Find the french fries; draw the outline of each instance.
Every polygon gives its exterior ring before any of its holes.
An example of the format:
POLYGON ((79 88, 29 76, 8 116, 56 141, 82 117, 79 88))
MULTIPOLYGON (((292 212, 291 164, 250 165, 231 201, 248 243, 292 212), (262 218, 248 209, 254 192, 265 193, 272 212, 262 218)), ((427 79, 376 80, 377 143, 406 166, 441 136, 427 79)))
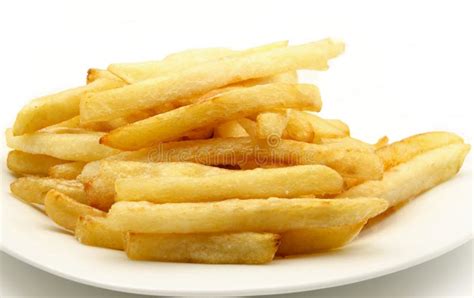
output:
POLYGON ((395 143, 389 146, 385 146, 377 150, 377 155, 379 155, 384 164, 384 168, 388 169, 407 161, 419 154, 423 153, 432 149, 438 148, 446 145, 459 143, 463 143, 463 139, 454 134, 446 132, 432 132, 415 135, 395 143))
POLYGON ((89 163, 78 178, 84 185, 87 199, 90 205, 101 210, 107 211, 114 202, 115 190, 114 186, 115 182, 118 178, 134 178, 144 177, 151 178, 177 176, 188 176, 192 177, 199 176, 214 175, 227 172, 227 170, 191 163, 150 163, 123 161, 101 161, 99 162, 89 163))
POLYGON ((113 64, 108 67, 108 70, 117 75, 129 83, 133 83, 144 80, 169 74, 177 71, 181 71, 200 64, 230 56, 235 56, 255 53, 267 51, 274 49, 286 47, 288 43, 287 41, 281 41, 249 49, 245 51, 235 51, 224 48, 215 48, 193 49, 180 52, 169 55, 164 59, 160 61, 152 61, 137 63, 125 63, 113 64))
POLYGON ((102 91, 123 86, 123 82, 117 80, 101 79, 85 86, 72 89, 51 95, 39 98, 32 101, 21 110, 18 114, 13 127, 13 135, 17 136, 34 132, 40 129, 63 121, 79 115, 79 105, 82 98, 88 93, 102 91))
POLYGON ((314 228, 293 230, 281 233, 281 242, 276 255, 283 256, 313 253, 331 250, 344 246, 355 238, 359 233, 365 224, 366 222, 364 221, 359 223, 349 225, 325 228, 314 228))
POLYGON ((260 164, 275 163, 284 163, 292 165, 313 164, 319 164, 326 165, 336 170, 344 177, 360 178, 365 180, 380 179, 383 174, 383 165, 380 159, 375 153, 372 147, 352 139, 340 141, 333 141, 327 144, 311 144, 289 140, 282 140, 274 146, 261 145, 248 138, 219 138, 215 139, 163 143, 157 146, 134 152, 125 152, 110 158, 118 160, 149 161, 158 162, 195 162, 210 165, 237 165, 243 162, 254 160, 260 164))
POLYGON ((76 223, 80 216, 84 216, 88 215, 93 216, 103 217, 107 214, 104 212, 84 204, 80 203, 64 194, 55 190, 56 189, 50 189, 46 194, 44 201, 45 211, 48 216, 56 223, 60 226, 68 230, 75 231, 76 223))
POLYGON ((270 142, 272 141, 276 142, 283 137, 283 135, 287 126, 288 120, 287 116, 285 114, 273 112, 266 112, 258 115, 256 121, 257 126, 256 127, 256 134, 257 138, 261 139, 265 139, 270 142))
POLYGON ((81 243, 86 245, 120 250, 124 250, 124 232, 110 228, 105 218, 101 217, 89 216, 80 216, 76 223, 76 226, 74 231, 76 239, 81 243))
POLYGON ((118 150, 99 144, 99 139, 105 134, 98 132, 76 133, 48 133, 40 132, 19 136, 13 136, 12 132, 9 128, 6 133, 7 145, 14 149, 33 154, 43 154, 60 159, 74 161, 82 161, 87 162, 101 159, 120 152, 118 150))
POLYGON ((38 204, 44 204, 44 199, 47 192, 53 189, 65 194, 66 195, 81 203, 87 203, 83 185, 79 182, 75 180, 69 180, 29 176, 31 177, 22 177, 16 180, 9 186, 12 193, 26 202, 38 204))
POLYGON ((320 102, 319 92, 316 87, 309 85, 295 85, 277 83, 257 86, 228 92, 204 102, 180 108, 142 120, 115 130, 101 138, 101 143, 116 148, 124 150, 134 150, 150 146, 157 142, 168 140, 181 136, 188 131, 214 125, 227 120, 234 120, 257 113, 265 109, 298 108, 318 109, 320 102))
POLYGON ((236 198, 244 199, 277 197, 288 198, 311 194, 317 195, 336 194, 342 191, 343 185, 342 177, 335 171, 325 166, 313 165, 283 168, 267 169, 257 169, 245 171, 230 171, 224 174, 210 176, 192 177, 160 177, 122 178, 115 181, 116 201, 148 201, 158 203, 200 202, 215 201, 236 198), (295 185, 294 181, 299 181, 295 185))
POLYGON ((245 129, 242 126, 237 120, 232 120, 227 122, 226 122, 215 127, 214 130, 213 136, 216 138, 236 138, 249 136, 245 129))
POLYGON ((392 168, 385 172, 382 180, 374 181, 368 181, 352 188, 338 196, 342 198, 366 196, 373 196, 381 198, 387 201, 390 207, 394 206, 419 194, 453 177, 459 170, 463 163, 465 157, 470 150, 470 146, 462 143, 457 144, 451 144, 427 151, 416 156, 411 159, 392 168))
POLYGON ((59 159, 46 155, 32 154, 16 150, 14 150, 9 152, 7 159, 7 165, 8 169, 14 173, 22 175, 26 174, 33 175, 48 175, 48 172, 51 167, 62 164, 67 162, 67 161, 59 159))
POLYGON ((86 83, 89 84, 97 80, 102 79, 108 79, 121 81, 122 79, 111 72, 107 70, 92 68, 88 70, 87 75, 86 83))
POLYGON ((273 258, 278 247, 280 236, 276 234, 266 233, 241 233, 219 234, 187 234, 183 235, 171 234, 139 234, 130 232, 126 234, 125 247, 126 254, 130 259, 141 260, 149 260, 171 262, 206 263, 209 264, 262 264, 270 262, 273 258))
POLYGON ((228 200, 219 202, 154 204, 147 202, 116 202, 109 211, 107 219, 112 227, 118 230, 147 233, 203 233, 226 232, 240 232, 247 231, 276 233, 296 229, 316 227, 328 227, 354 224, 378 215, 387 208, 387 204, 384 200, 376 198, 340 199, 285 199, 272 198, 268 199, 228 200))
POLYGON ((235 57, 231 57, 205 63, 171 74, 135 83, 116 90, 105 91, 91 96, 81 101, 81 122, 84 123, 109 120, 130 114, 131 111, 142 110, 155 107, 166 103, 200 94, 203 94, 217 88, 244 80, 267 76, 299 69, 311 69, 324 70, 328 68, 328 60, 337 56, 344 50, 344 44, 327 39, 317 42, 235 57))
POLYGON ((319 90, 315 85, 299 83, 297 69, 327 70, 329 60, 344 52, 344 43, 330 39, 291 47, 286 40, 240 51, 223 48, 192 49, 171 54, 161 60, 132 63, 114 63, 105 69, 91 68, 87 74, 87 85, 33 100, 20 111, 12 128, 6 131, 7 144, 12 150, 7 159, 7 167, 19 177, 10 185, 11 193, 29 204, 44 204, 45 213, 59 226, 74 233, 75 237, 81 244, 124 251, 133 260, 219 264, 265 264, 280 256, 317 253, 340 248, 351 242, 365 226, 376 223, 419 194, 451 178, 459 171, 470 148, 461 137, 449 132, 431 132, 412 136, 390 145, 387 137, 382 137, 374 144, 352 137, 350 127, 340 119, 327 119, 319 115, 322 105, 319 90))
POLYGON ((67 179, 76 179, 81 173, 86 163, 84 162, 76 161, 78 162, 69 162, 56 165, 53 166, 49 168, 48 173, 49 176, 54 178, 67 179))

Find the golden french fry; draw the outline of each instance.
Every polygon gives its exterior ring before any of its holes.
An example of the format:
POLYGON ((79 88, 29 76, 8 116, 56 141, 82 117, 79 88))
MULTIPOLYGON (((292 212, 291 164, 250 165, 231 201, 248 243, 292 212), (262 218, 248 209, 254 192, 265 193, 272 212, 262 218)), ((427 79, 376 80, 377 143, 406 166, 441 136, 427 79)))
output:
POLYGON ((286 134, 288 138, 298 141, 303 142, 312 143, 315 138, 315 132, 311 123, 304 117, 300 117, 294 113, 296 111, 288 109, 287 112, 287 120, 288 118, 286 129, 286 134))
POLYGON ((287 131, 291 138, 298 140, 309 142, 319 142, 323 138, 340 138, 349 136, 347 130, 339 129, 338 125, 334 126, 331 121, 328 121, 314 114, 310 114, 305 112, 290 109, 287 111, 288 123, 287 131))
POLYGON ((288 231, 281 234, 281 242, 276 255, 283 256, 313 253, 335 249, 343 246, 352 241, 359 233, 364 226, 366 222, 365 221, 358 223, 349 225, 325 228, 317 228, 294 230, 288 231))
POLYGON ((273 112, 265 112, 258 115, 256 119, 256 134, 257 138, 261 139, 265 139, 271 143, 273 137, 277 140, 274 141, 279 141, 282 137, 285 130, 287 126, 288 119, 286 115, 281 113, 273 112))
POLYGON ((88 70, 86 83, 89 84, 99 79, 104 79, 102 78, 113 80, 117 80, 121 81, 122 79, 111 72, 107 70, 92 68, 88 70))
POLYGON ((57 224, 62 227, 68 230, 75 231, 76 223, 80 216, 84 216, 88 215, 92 216, 105 217, 106 213, 104 212, 84 204, 80 203, 64 194, 53 189, 47 192, 44 201, 45 211, 48 216, 57 224))
POLYGON ((75 238, 81 243, 87 245, 107 248, 119 250, 124 250, 124 233, 119 230, 115 230, 110 227, 105 218, 101 217, 87 216, 80 216, 76 223, 75 232, 75 238))
MULTIPOLYGON (((250 170, 259 168, 268 169, 275 168, 287 167, 292 166, 284 163, 265 162, 267 161, 261 162, 257 161, 253 159, 250 159, 245 161, 238 164, 239 169, 244 170, 250 170)), ((303 197, 305 196, 300 196, 303 197)))
POLYGON ((11 148, 33 154, 42 154, 65 160, 76 161, 82 161, 86 162, 101 159, 120 152, 118 150, 99 144, 99 139, 105 134, 98 132, 76 133, 49 133, 39 132, 18 136, 13 136, 11 128, 6 131, 7 145, 11 148))
POLYGON ((383 161, 385 170, 409 160, 417 155, 436 148, 451 144, 463 143, 463 139, 455 134, 447 132, 430 132, 426 133, 415 135, 381 148, 377 152, 377 153, 383 161))
POLYGON ((91 206, 105 211, 109 209, 114 202, 115 191, 114 186, 116 179, 121 178, 156 177, 183 176, 190 176, 213 175, 227 172, 227 170, 193 163, 150 163, 123 161, 101 161, 87 164, 82 173, 78 178, 84 185, 86 196, 91 206))
POLYGON ((67 161, 55 158, 50 156, 37 154, 32 154, 16 150, 14 150, 9 152, 7 159, 7 166, 9 170, 17 174, 42 175, 48 175, 48 172, 51 167, 57 165, 64 163, 67 163, 67 161))
POLYGON ((46 127, 39 130, 41 132, 50 132, 52 133, 59 130, 69 128, 73 129, 74 128, 81 128, 80 125, 80 116, 76 116, 58 123, 46 127))
POLYGON ((53 178, 70 179, 76 179, 81 173, 86 163, 84 162, 76 161, 78 162, 69 162, 55 165, 50 167, 48 171, 48 175, 53 178))
POLYGON ((338 119, 325 119, 325 121, 329 123, 333 126, 344 132, 347 136, 350 136, 350 129, 348 125, 344 122, 338 119))
POLYGON ((389 169, 385 172, 382 180, 376 181, 368 181, 356 186, 341 194, 337 197, 343 198, 366 196, 375 196, 386 200, 390 206, 394 206, 419 194, 451 178, 458 172, 462 165, 465 157, 470 150, 470 146, 465 144, 460 143, 447 145, 427 151, 416 156, 409 160, 389 169))
POLYGON ((180 139, 185 140, 190 140, 207 139, 212 137, 213 136, 214 128, 210 126, 211 127, 205 127, 190 131, 184 134, 180 139))
POLYGON ((16 136, 34 132, 40 129, 69 119, 79 114, 79 105, 81 98, 87 94, 121 87, 124 83, 116 80, 100 79, 88 85, 35 99, 22 108, 18 114, 13 127, 13 134, 16 136))
POLYGON ((300 108, 317 109, 320 105, 320 98, 318 89, 312 85, 294 85, 275 83, 240 89, 220 95, 207 101, 187 106, 145 119, 115 130, 101 138, 101 143, 116 148, 127 150, 134 150, 150 146, 157 142, 168 140, 179 137, 191 130, 207 127, 229 120, 234 120, 257 113, 261 111, 291 107, 300 108))
POLYGON ((257 126, 256 122, 250 119, 246 118, 242 118, 236 121, 243 127, 249 137, 254 138, 256 137, 256 126, 257 126))
POLYGON ((126 231, 149 233, 203 233, 226 232, 239 232, 246 231, 278 233, 296 229, 319 227, 328 227, 354 224, 366 220, 379 214, 387 208, 387 201, 376 198, 342 199, 338 200, 330 199, 272 199, 230 200, 217 202, 195 203, 179 203, 157 204, 146 202, 118 202, 113 205, 108 213, 107 220, 114 229, 126 231))
POLYGON ((389 141, 388 137, 386 136, 381 137, 374 145, 374 147, 377 151, 378 150, 388 145, 389 141))
POLYGON ((325 166, 315 165, 304 165, 284 168, 264 169, 258 169, 243 171, 229 171, 228 173, 210 176, 192 177, 145 177, 121 178, 115 181, 116 201, 148 201, 156 203, 203 202, 217 201, 234 198, 243 199, 276 197, 285 198, 297 197, 310 194, 318 195, 333 194, 341 192, 343 187, 342 177, 335 171, 325 166))
POLYGON ((288 43, 287 41, 281 41, 253 48, 243 51, 235 51, 224 48, 210 48, 186 50, 169 55, 164 59, 159 61, 150 61, 135 63, 125 63, 111 64, 108 68, 108 70, 117 75, 129 83, 133 83, 151 78, 167 75, 174 72, 181 71, 194 66, 207 62, 230 56, 235 56, 261 52, 279 48, 286 47, 288 43))
POLYGON ((213 133, 214 138, 233 138, 244 137, 249 136, 245 129, 242 126, 237 120, 230 120, 232 121, 225 122, 216 126, 214 129, 214 135, 213 133))
POLYGON ((280 235, 267 233, 248 233, 212 234, 152 234, 126 233, 125 250, 127 255, 130 259, 172 262, 203 263, 208 264, 263 264, 272 261, 279 244, 280 235))
POLYGON ((210 165, 236 165, 250 161, 255 161, 260 164, 282 163, 291 165, 314 164, 320 164, 328 166, 336 170, 344 177, 349 177, 367 180, 381 178, 383 174, 383 164, 371 145, 367 145, 355 139, 334 139, 328 144, 312 144, 288 140, 282 140, 276 144, 268 145, 262 145, 249 138, 217 138, 213 139, 162 143, 157 146, 144 149, 134 152, 123 152, 109 159, 155 162, 195 162, 210 165))
POLYGON ((49 190, 53 189, 65 194, 77 201, 81 203, 87 203, 83 186, 79 181, 73 180, 56 179, 52 178, 31 176, 27 177, 22 177, 16 180, 9 186, 12 193, 26 202, 40 204, 44 204, 44 197, 49 190))
POLYGON ((249 87, 257 85, 274 83, 278 83, 297 84, 298 82, 298 76, 296 71, 290 71, 292 72, 288 72, 274 75, 266 77, 257 78, 239 82, 234 84, 228 85, 228 87, 238 86, 241 87, 249 87))
POLYGON ((206 63, 167 75, 146 80, 114 90, 110 90, 95 94, 81 100, 81 123, 104 121, 128 115, 134 111, 148 109, 181 99, 195 96, 237 82, 254 78, 264 77, 300 69, 309 69, 324 70, 328 68, 328 60, 337 56, 344 50, 344 44, 328 39, 313 43, 240 56, 224 58, 206 63))

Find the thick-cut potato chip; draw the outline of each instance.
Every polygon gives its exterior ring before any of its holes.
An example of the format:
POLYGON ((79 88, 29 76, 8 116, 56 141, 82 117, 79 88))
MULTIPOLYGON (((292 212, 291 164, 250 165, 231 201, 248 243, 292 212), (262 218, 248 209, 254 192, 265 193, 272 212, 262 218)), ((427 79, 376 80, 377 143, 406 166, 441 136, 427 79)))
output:
POLYGON ((79 115, 79 108, 80 100, 87 94, 121 87, 124 83, 116 80, 100 79, 88 85, 35 99, 22 108, 18 114, 13 127, 13 134, 16 136, 34 132, 42 128, 64 121, 73 117, 79 115))
POLYGON ((114 202, 115 189, 114 187, 116 179, 121 178, 156 177, 191 176, 212 175, 226 173, 228 170, 192 163, 149 163, 125 161, 101 161, 87 164, 82 173, 78 178, 84 185, 87 199, 92 207, 107 211, 114 202))
POLYGON ((69 162, 56 165, 50 167, 47 174, 53 178, 70 179, 76 179, 81 173, 86 163, 84 162, 76 161, 78 162, 69 162))
POLYGON ((64 194, 58 191, 51 189, 46 195, 44 201, 45 211, 48 216, 57 224, 62 227, 68 230, 75 231, 76 223, 80 216, 84 216, 88 215, 93 216, 105 217, 106 213, 104 212, 84 204, 80 203, 64 194))
POLYGON ((220 95, 207 101, 187 106, 148 118, 114 130, 101 139, 101 143, 116 148, 127 150, 134 150, 150 146, 158 142, 168 140, 179 137, 191 130, 212 126, 230 120, 234 120, 264 111, 285 108, 298 108, 317 109, 320 105, 320 98, 318 89, 312 85, 295 85, 275 83, 240 89, 220 95))
POLYGON ((276 255, 283 256, 313 253, 331 250, 341 247, 352 241, 359 233, 364 226, 366 222, 364 221, 359 223, 349 225, 325 228, 316 228, 293 230, 281 233, 281 243, 276 255))
POLYGON ((373 196, 381 198, 387 201, 390 207, 394 206, 419 194, 451 178, 458 172, 462 165, 465 157, 470 150, 470 146, 465 144, 451 144, 427 151, 416 156, 411 159, 392 168, 385 172, 382 180, 376 181, 368 181, 352 188, 338 196, 341 198, 367 196, 373 196))
POLYGON ((237 120, 232 120, 218 125, 214 128, 214 132, 213 137, 216 138, 234 138, 245 137, 249 136, 245 129, 242 126, 237 120))
POLYGON ((288 45, 288 41, 281 41, 257 47, 242 51, 236 51, 224 48, 214 48, 192 49, 179 52, 168 55, 165 59, 157 61, 150 61, 134 63, 123 63, 111 64, 108 68, 108 70, 130 83, 134 83, 140 81, 156 77, 167 75, 179 71, 207 62, 220 59, 225 57, 243 55, 267 51, 278 48, 282 48, 288 45))
POLYGON ((18 197, 27 202, 39 204, 44 204, 44 197, 49 190, 53 189, 65 194, 68 196, 81 203, 87 203, 83 186, 79 181, 73 180, 56 179, 52 178, 30 176, 28 177, 22 177, 14 181, 10 186, 11 192, 18 197))
POLYGON ((107 220, 114 229, 126 231, 149 233, 203 233, 226 232, 243 232, 247 231, 280 233, 296 229, 319 227, 330 227, 354 224, 368 219, 377 215, 386 210, 387 202, 381 199, 375 198, 342 199, 338 200, 330 199, 285 199, 271 198, 269 199, 231 200, 216 202, 155 204, 147 202, 118 202, 113 205, 108 213, 107 220))
POLYGON ((39 132, 18 136, 13 136, 11 128, 6 133, 7 145, 14 149, 33 154, 42 154, 65 160, 76 161, 82 161, 87 162, 101 159, 114 154, 119 153, 119 151, 100 144, 99 139, 105 134, 98 132, 76 133, 49 133, 39 132))
POLYGON ((258 115, 256 119, 257 126, 256 129, 256 134, 257 138, 261 139, 265 139, 269 142, 279 142, 279 139, 281 139, 287 126, 288 118, 286 114, 275 112, 265 112, 258 115))
POLYGON ((426 133, 415 135, 381 148, 377 150, 377 153, 383 161, 385 170, 402 163, 407 161, 421 153, 450 144, 463 143, 463 139, 455 134, 447 132, 430 132, 426 133))
POLYGON ((279 244, 280 235, 268 233, 248 233, 210 234, 149 234, 127 233, 125 240, 125 250, 127 255, 130 259, 172 262, 203 263, 208 264, 263 264, 272 261, 279 244))
POLYGON ((86 83, 89 84, 99 79, 106 79, 117 80, 122 81, 122 79, 108 70, 93 68, 92 68, 88 70, 87 75, 86 83))
POLYGON ((266 144, 262 145, 249 138, 218 138, 214 139, 164 143, 157 146, 144 149, 134 152, 123 152, 109 159, 155 162, 195 162, 210 165, 236 165, 250 161, 255 161, 260 164, 282 163, 291 165, 312 164, 320 164, 328 166, 336 170, 344 177, 349 177, 367 180, 381 178, 383 174, 383 164, 371 145, 367 145, 357 140, 348 138, 334 139, 326 144, 312 144, 288 140, 282 140, 276 144, 270 145, 266 144))
POLYGON ((48 175, 49 169, 53 166, 69 162, 64 160, 58 159, 50 156, 37 154, 32 154, 16 150, 14 150, 9 152, 7 159, 7 166, 9 170, 17 174, 42 175, 48 175))
POLYGON ((325 166, 315 165, 304 165, 284 168, 266 169, 257 169, 245 171, 233 171, 223 174, 209 176, 187 177, 144 177, 122 178, 115 181, 116 200, 135 201, 148 201, 157 203, 202 202, 216 201, 234 198, 243 199, 276 197, 285 198, 297 197, 310 194, 318 195, 335 194, 341 192, 343 187, 342 177, 335 171, 325 166))
POLYGON ((84 123, 109 120, 127 115, 138 110, 144 110, 182 99, 193 97, 230 84, 250 79, 269 76, 299 69, 311 69, 324 70, 328 68, 328 60, 342 53, 345 44, 328 39, 317 42, 240 56, 224 58, 206 63, 167 75, 146 80, 114 90, 110 90, 95 94, 81 100, 81 122, 84 123))
POLYGON ((105 218, 101 217, 89 216, 81 216, 76 223, 75 232, 75 238, 81 243, 87 245, 107 248, 119 250, 124 250, 124 232, 118 230, 112 229, 107 222, 105 218))

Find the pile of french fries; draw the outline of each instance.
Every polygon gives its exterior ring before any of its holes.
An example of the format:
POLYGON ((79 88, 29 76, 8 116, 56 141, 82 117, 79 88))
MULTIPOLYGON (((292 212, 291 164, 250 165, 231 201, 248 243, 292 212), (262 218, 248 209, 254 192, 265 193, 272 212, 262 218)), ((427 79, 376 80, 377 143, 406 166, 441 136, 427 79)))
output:
POLYGON ((278 42, 241 51, 219 48, 197 49, 175 53, 158 61, 112 64, 106 70, 89 69, 86 85, 33 100, 20 111, 12 128, 6 131, 7 145, 12 148, 7 159, 8 168, 18 177, 11 185, 12 193, 27 203, 43 205, 45 213, 58 225, 72 232, 81 244, 123 250, 130 259, 180 262, 260 264, 270 262, 276 256, 312 253, 339 248, 353 240, 368 222, 455 175, 459 170, 470 148, 459 136, 446 132, 433 132, 415 135, 391 144, 385 136, 374 145, 351 137, 348 125, 339 119, 326 119, 317 115, 322 105, 319 90, 315 85, 298 83, 297 70, 328 70, 328 61, 344 52, 344 43, 329 39, 289 47, 287 42, 278 42))

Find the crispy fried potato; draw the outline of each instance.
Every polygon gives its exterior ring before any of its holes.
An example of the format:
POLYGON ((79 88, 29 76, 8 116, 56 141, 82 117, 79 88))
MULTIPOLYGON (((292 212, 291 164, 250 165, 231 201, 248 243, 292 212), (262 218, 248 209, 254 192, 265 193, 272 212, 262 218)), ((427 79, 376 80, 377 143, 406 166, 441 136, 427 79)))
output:
POLYGON ((377 153, 383 161, 385 170, 409 160, 417 155, 436 148, 451 144, 463 143, 463 139, 455 134, 447 132, 430 132, 426 133, 415 135, 381 148, 377 150, 377 153))
POLYGON ((80 116, 76 116, 71 118, 55 124, 45 127, 39 130, 41 132, 48 132, 53 133, 59 130, 67 128, 81 128, 80 123, 80 116))
POLYGON ((88 70, 86 83, 89 84, 99 79, 106 79, 122 81, 122 79, 116 75, 111 72, 107 70, 92 68, 88 70))
POLYGON ((243 171, 229 171, 228 173, 210 176, 186 177, 144 177, 122 178, 115 180, 116 201, 148 201, 156 203, 203 202, 217 201, 234 198, 243 199, 276 197, 285 198, 297 197, 310 194, 318 195, 333 194, 341 192, 343 187, 342 177, 335 171, 328 167, 317 165, 304 165, 284 168, 266 169, 258 169, 243 171))
POLYGON ((115 130, 101 138, 101 143, 116 148, 127 150, 134 150, 150 146, 157 142, 168 140, 179 137, 189 131, 218 124, 230 120, 234 120, 268 110, 284 108, 313 108, 317 109, 320 103, 319 89, 312 85, 294 85, 275 83, 236 90, 223 94, 204 102, 187 106, 145 119, 115 130))
POLYGON ((282 140, 273 146, 262 146, 249 138, 217 138, 213 139, 164 143, 157 146, 144 149, 134 152, 123 152, 109 159, 155 162, 168 162, 185 161, 196 162, 209 165, 236 165, 248 161, 255 161, 260 164, 282 163, 291 165, 312 164, 319 164, 326 165, 336 170, 344 177, 360 178, 365 180, 380 179, 383 174, 383 165, 380 159, 375 153, 373 147, 354 139, 334 139, 326 144, 312 144, 288 140, 282 140))
POLYGON ((350 129, 348 125, 344 122, 342 120, 336 119, 325 119, 325 121, 329 123, 333 126, 344 132, 347 136, 350 136, 350 129))
POLYGON ((116 90, 110 90, 95 94, 81 100, 81 123, 104 121, 128 115, 134 111, 147 109, 155 107, 184 98, 192 97, 237 82, 305 68, 310 69, 324 70, 328 68, 328 60, 337 56, 345 49, 343 43, 327 39, 318 42, 240 56, 221 59, 202 64, 180 71, 171 74, 150 79, 126 86, 116 90))
POLYGON ((146 202, 119 202, 114 204, 108 213, 107 220, 114 229, 126 231, 149 233, 203 233, 226 232, 239 232, 246 231, 278 233, 296 229, 319 227, 329 227, 354 224, 366 220, 379 214, 387 208, 387 201, 376 198, 342 199, 338 200, 330 199, 282 199, 272 198, 270 199, 238 200, 230 200, 217 202, 195 203, 179 203, 157 204, 146 202))
POLYGON ((266 140, 270 142, 274 139, 273 142, 278 141, 282 138, 284 132, 287 126, 288 118, 286 114, 274 112, 265 112, 259 114, 256 119, 256 134, 257 138, 266 140))
POLYGON ((107 222, 105 218, 101 217, 87 216, 80 216, 76 223, 75 232, 75 238, 81 243, 87 245, 93 246, 113 249, 120 250, 124 250, 124 232, 117 230, 112 229, 107 222))
POLYGON ((76 179, 80 174, 86 163, 84 162, 76 161, 78 162, 69 162, 56 165, 53 166, 49 168, 48 172, 49 176, 53 178, 70 179, 76 179))
POLYGON ((386 136, 384 136, 377 140, 378 141, 374 144, 374 148, 377 150, 378 150, 388 145, 389 141, 389 138, 386 136))
POLYGON ((48 175, 49 169, 53 166, 65 163, 67 163, 67 161, 55 158, 50 156, 37 154, 32 154, 16 150, 14 150, 9 152, 7 159, 7 166, 9 170, 17 174, 40 175, 48 175))
POLYGON ((85 86, 38 98, 32 101, 22 108, 18 114, 13 127, 13 134, 16 136, 34 132, 40 129, 69 119, 79 114, 79 105, 81 98, 87 94, 121 87, 123 83, 116 80, 101 79, 85 86))
POLYGON ((13 136, 11 128, 6 131, 7 145, 11 148, 33 154, 42 154, 65 160, 76 161, 82 161, 86 162, 100 159, 118 153, 118 150, 99 144, 99 138, 105 134, 98 132, 76 133, 48 133, 40 132, 19 136, 13 136))
POLYGON ((127 255, 130 259, 141 260, 148 260, 170 262, 205 263, 206 264, 262 264, 270 262, 273 258, 278 247, 280 236, 276 234, 266 233, 248 233, 212 234, 152 234, 126 233, 125 250, 127 255))
POLYGON ((80 216, 90 215, 91 216, 105 217, 106 213, 104 212, 84 204, 80 203, 64 194, 53 189, 49 190, 44 199, 45 212, 55 223, 64 228, 68 230, 75 231, 76 223, 80 216))
POLYGON ((11 192, 18 197, 27 202, 39 204, 44 204, 44 197, 49 190, 53 189, 65 194, 77 201, 81 203, 86 203, 85 194, 83 186, 79 181, 73 180, 56 179, 52 178, 28 176, 30 177, 22 177, 14 181, 10 186, 11 192))
POLYGON ((245 129, 242 126, 237 120, 232 120, 218 125, 214 128, 214 132, 213 137, 216 138, 234 138, 245 137, 249 136, 245 129))
POLYGON ((424 152, 403 163, 401 163, 385 172, 382 180, 376 181, 368 181, 352 188, 337 197, 344 198, 366 196, 373 196, 381 198, 387 201, 389 206, 394 206, 419 194, 451 178, 458 172, 462 165, 465 157, 470 150, 470 146, 465 144, 451 144, 424 152))
POLYGON ((289 109, 287 112, 288 122, 288 126, 287 130, 289 135, 292 139, 308 142, 319 142, 323 138, 340 138, 348 136, 348 131, 339 129, 339 124, 333 125, 333 121, 328 121, 314 114, 310 114, 305 112, 289 109))
POLYGON ((311 123, 305 117, 301 117, 295 114, 294 110, 289 109, 287 112, 287 116, 288 120, 286 128, 286 134, 288 138, 294 140, 302 142, 312 143, 315 138, 315 132, 311 123))
POLYGON ((256 137, 256 132, 257 126, 256 122, 250 119, 246 118, 242 118, 236 121, 243 127, 249 137, 254 138, 256 137))
POLYGON ((193 163, 150 163, 119 161, 101 161, 87 164, 82 173, 78 178, 84 185, 87 198, 91 206, 102 210, 107 211, 114 202, 115 191, 114 186, 116 179, 121 178, 156 177, 187 176, 215 175, 228 172, 227 170, 193 163))
POLYGON ((325 228, 317 228, 293 230, 285 232, 281 234, 281 243, 276 255, 283 256, 313 253, 331 250, 342 247, 352 241, 359 233, 364 226, 366 222, 365 221, 358 223, 349 225, 325 228))
POLYGON ((288 43, 287 41, 281 41, 253 48, 243 51, 235 51, 224 48, 208 48, 187 50, 168 55, 165 59, 158 61, 150 61, 135 63, 123 63, 111 64, 108 68, 108 70, 130 83, 134 83, 140 81, 152 78, 171 74, 171 73, 184 70, 191 67, 207 62, 220 59, 224 57, 242 55, 267 51, 273 49, 286 47, 288 43))

